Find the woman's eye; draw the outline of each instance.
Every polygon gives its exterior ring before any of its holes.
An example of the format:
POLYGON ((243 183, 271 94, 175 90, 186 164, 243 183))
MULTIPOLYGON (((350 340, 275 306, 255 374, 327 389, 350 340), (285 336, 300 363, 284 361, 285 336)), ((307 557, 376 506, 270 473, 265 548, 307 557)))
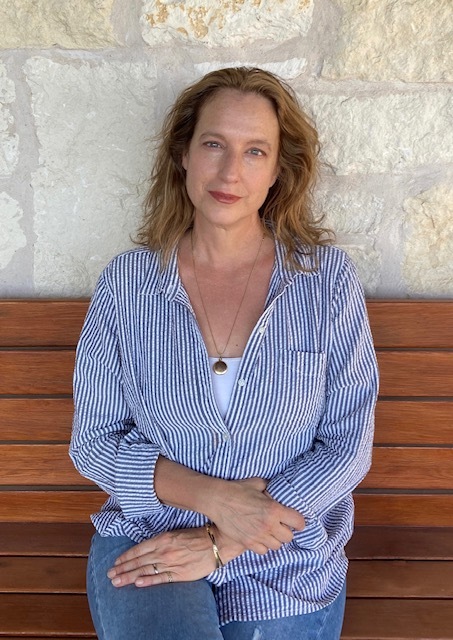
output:
POLYGON ((249 153, 253 155, 260 156, 264 155, 264 152, 260 149, 257 148, 253 148, 249 150, 249 153))
POLYGON ((204 143, 204 145, 210 148, 219 148, 221 147, 220 143, 213 141, 208 141, 204 143))

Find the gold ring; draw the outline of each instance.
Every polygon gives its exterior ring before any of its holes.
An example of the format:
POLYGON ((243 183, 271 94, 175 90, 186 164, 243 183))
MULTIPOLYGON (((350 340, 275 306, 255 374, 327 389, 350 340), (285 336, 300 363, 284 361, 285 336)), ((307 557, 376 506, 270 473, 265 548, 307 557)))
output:
POLYGON ((154 572, 155 574, 159 574, 159 572, 157 568, 156 564, 153 564, 154 572))
POLYGON ((170 583, 174 582, 173 581, 172 573, 169 571, 166 572, 168 578, 168 582, 170 583))

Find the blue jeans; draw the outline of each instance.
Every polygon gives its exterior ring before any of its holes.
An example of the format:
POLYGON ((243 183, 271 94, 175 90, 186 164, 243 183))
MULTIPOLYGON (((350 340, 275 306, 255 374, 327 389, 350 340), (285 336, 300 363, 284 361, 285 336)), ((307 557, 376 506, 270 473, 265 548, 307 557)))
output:
POLYGON ((233 622, 220 627, 216 604, 210 584, 205 580, 181 583, 174 583, 145 588, 138 588, 132 585, 120 588, 113 587, 106 574, 118 556, 136 543, 126 537, 102 537, 95 533, 92 542, 87 571, 87 590, 91 613, 99 640, 289 640, 339 640, 344 615, 345 587, 340 595, 332 604, 314 613, 266 621, 248 622, 233 622))

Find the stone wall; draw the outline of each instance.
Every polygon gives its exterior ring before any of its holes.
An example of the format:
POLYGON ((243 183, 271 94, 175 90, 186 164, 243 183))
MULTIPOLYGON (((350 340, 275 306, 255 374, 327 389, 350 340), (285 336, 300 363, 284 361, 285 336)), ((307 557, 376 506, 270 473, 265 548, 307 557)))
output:
POLYGON ((169 104, 185 85, 213 68, 240 64, 263 66, 288 80, 317 124, 323 145, 324 170, 318 192, 318 205, 337 234, 338 243, 349 252, 357 264, 368 295, 396 297, 453 297, 453 0, 172 0, 7 0, 0 7, 0 296, 89 296, 101 269, 113 255, 131 246, 130 236, 138 224, 152 154, 150 140, 169 104))

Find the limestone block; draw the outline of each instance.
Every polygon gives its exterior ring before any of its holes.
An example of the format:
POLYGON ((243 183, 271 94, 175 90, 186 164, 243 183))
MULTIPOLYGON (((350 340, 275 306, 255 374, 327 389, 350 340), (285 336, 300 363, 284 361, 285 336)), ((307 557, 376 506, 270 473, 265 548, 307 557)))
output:
POLYGON ((205 43, 209 46, 243 46, 257 40, 268 39, 274 42, 282 42, 294 37, 306 34, 311 24, 314 0, 279 0, 275 3, 271 0, 218 0, 214 3, 210 0, 145 0, 141 20, 143 39, 152 46, 170 41, 174 38, 187 42, 205 43))
POLYGON ((324 95, 300 96, 302 104, 315 121, 319 131, 323 152, 322 158, 336 174, 400 172, 421 165, 453 162, 453 91, 449 89, 438 89, 433 91, 358 96, 324 95))
POLYGON ((15 101, 15 87, 13 81, 7 77, 5 66, 0 62, 0 176, 8 176, 13 172, 18 160, 18 137, 14 130, 14 119, 8 105, 15 101))
POLYGON ((193 65, 198 78, 210 72, 221 68, 242 66, 251 67, 258 67, 275 74, 287 81, 292 80, 296 78, 305 71, 308 61, 304 58, 293 58, 281 61, 265 63, 256 60, 252 61, 231 61, 227 62, 213 61, 205 62, 193 65))
POLYGON ((453 78, 453 8, 451 0, 334 0, 342 11, 342 17, 338 40, 330 58, 325 61, 322 76, 330 78, 358 78, 364 80, 400 80, 410 82, 451 82, 453 78))
POLYGON ((0 48, 49 47, 76 48, 101 48, 114 45, 116 41, 110 21, 111 10, 114 0, 8 0, 0 3, 0 48))
POLYGON ((21 227, 20 222, 23 216, 23 212, 19 205, 19 203, 4 192, 0 192, 0 270, 4 269, 10 262, 17 251, 26 245, 26 237, 24 232, 21 227))
POLYGON ((316 214, 324 214, 322 225, 335 233, 336 240, 335 244, 347 252, 356 264, 360 279, 367 295, 373 295, 376 291, 380 281, 381 265, 381 254, 375 247, 377 235, 382 221, 384 208, 384 200, 374 194, 353 186, 348 183, 340 184, 336 181, 334 185, 322 184, 315 193, 316 214))
POLYGON ((315 197, 318 212, 325 215, 323 225, 344 236, 361 235, 367 237, 376 233, 381 222, 384 208, 384 199, 368 192, 353 188, 347 184, 342 187, 336 184, 334 188, 321 187, 317 192, 315 197))
POLYGON ((352 259, 356 267, 362 285, 367 296, 374 296, 380 283, 381 269, 381 254, 373 247, 372 243, 365 242, 355 243, 345 240, 340 237, 336 244, 346 252, 352 259))
POLYGON ((36 235, 34 279, 37 295, 89 295, 102 268, 117 253, 131 246, 130 235, 136 229, 146 179, 151 163, 148 138, 152 131, 151 120, 154 108, 155 66, 143 63, 102 62, 98 64, 79 62, 58 63, 36 56, 26 63, 25 70, 32 94, 32 104, 39 144, 39 167, 32 177, 35 207, 34 231, 36 235))
POLYGON ((405 239, 403 272, 409 292, 416 295, 437 296, 453 296, 453 188, 448 184, 440 184, 412 198, 407 199, 404 204, 405 218, 405 239))

